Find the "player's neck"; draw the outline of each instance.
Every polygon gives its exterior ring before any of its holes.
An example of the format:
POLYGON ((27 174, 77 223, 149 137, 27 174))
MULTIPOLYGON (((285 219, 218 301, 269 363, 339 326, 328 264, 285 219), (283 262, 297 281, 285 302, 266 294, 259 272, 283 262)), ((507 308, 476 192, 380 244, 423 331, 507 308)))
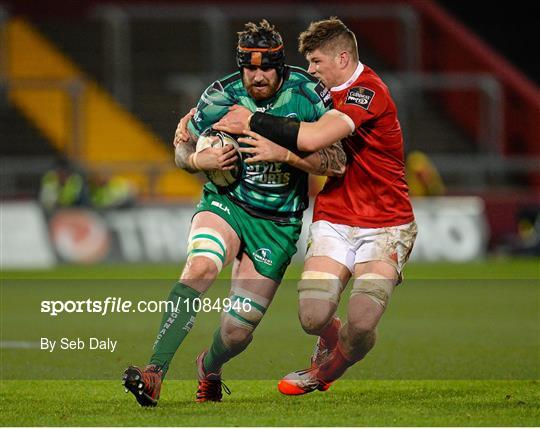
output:
POLYGON ((332 91, 338 91, 343 89, 349 86, 355 81, 362 72, 364 68, 363 64, 359 62, 352 62, 342 70, 339 76, 338 83, 332 87, 332 91))

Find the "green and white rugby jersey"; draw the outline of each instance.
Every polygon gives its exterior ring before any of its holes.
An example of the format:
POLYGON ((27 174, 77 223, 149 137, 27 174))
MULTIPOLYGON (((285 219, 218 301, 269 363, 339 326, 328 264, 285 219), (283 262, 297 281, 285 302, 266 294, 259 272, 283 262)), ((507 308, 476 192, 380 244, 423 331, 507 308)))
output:
MULTIPOLYGON (((311 122, 318 120, 331 106, 331 95, 324 85, 301 68, 286 66, 284 72, 284 81, 278 92, 271 99, 256 101, 250 97, 243 85, 240 71, 215 82, 205 90, 197 105, 197 113, 188 125, 190 131, 198 137, 204 130, 211 126, 227 113, 230 106, 237 104, 244 106, 253 111, 259 111, 278 116, 294 117, 300 121, 311 122)), ((220 190, 210 182, 204 186, 210 191, 224 193, 233 201, 254 215, 275 220, 284 220, 288 218, 300 218, 302 211, 306 209, 308 204, 308 174, 285 163, 276 162, 270 163, 265 162, 251 165, 245 164, 246 170, 242 178, 235 186, 220 190)))

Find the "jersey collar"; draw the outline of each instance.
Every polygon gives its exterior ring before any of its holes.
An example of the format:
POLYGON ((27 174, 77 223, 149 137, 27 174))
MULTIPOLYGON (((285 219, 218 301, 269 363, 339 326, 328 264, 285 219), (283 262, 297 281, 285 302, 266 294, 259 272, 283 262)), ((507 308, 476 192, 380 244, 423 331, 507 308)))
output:
POLYGON ((356 81, 364 69, 364 65, 359 61, 357 67, 351 77, 344 83, 338 86, 332 87, 331 90, 333 92, 341 91, 349 87, 352 83, 356 81))

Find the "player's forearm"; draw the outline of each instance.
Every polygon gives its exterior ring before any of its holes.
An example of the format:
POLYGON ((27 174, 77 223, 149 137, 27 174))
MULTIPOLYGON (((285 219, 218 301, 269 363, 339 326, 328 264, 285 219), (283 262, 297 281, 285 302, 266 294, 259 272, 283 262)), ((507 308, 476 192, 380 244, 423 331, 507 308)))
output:
POLYGON ((343 148, 341 142, 337 142, 329 147, 324 148, 315 153, 320 155, 319 156, 321 160, 319 170, 317 174, 327 176, 342 177, 345 173, 347 161, 347 157, 343 148))
MULTIPOLYGON (((297 146, 300 151, 312 152, 331 147, 333 143, 340 140, 351 134, 351 129, 348 123, 334 114, 329 112, 324 115, 316 122, 301 122, 297 140, 297 146)), ((331 112, 339 113, 335 110, 331 112)))
POLYGON ((288 151, 287 159, 283 161, 294 167, 307 173, 312 174, 318 175, 320 170, 321 165, 321 161, 320 157, 318 153, 307 154, 305 157, 301 157, 295 154, 290 151, 288 151))
POLYGON ((343 176, 345 172, 347 158, 340 142, 338 142, 331 146, 310 154, 306 158, 302 158, 304 162, 309 164, 310 168, 309 173, 322 176, 337 177, 343 176))
POLYGON ((189 142, 178 144, 175 148, 175 164, 180 168, 192 174, 201 170, 196 166, 195 144, 193 141, 187 141, 189 142))
POLYGON ((289 151, 286 162, 301 170, 311 174, 325 176, 341 177, 345 172, 347 158, 340 142, 338 142, 327 148, 324 148, 316 152, 308 154, 302 157, 296 155, 289 151))
POLYGON ((277 117, 270 115, 257 112, 251 116, 249 124, 252 131, 262 135, 284 147, 290 150, 297 150, 305 152, 314 152, 330 146, 335 142, 349 135, 354 130, 354 126, 351 120, 341 113, 334 110, 325 114, 316 122, 311 123, 303 122, 300 123, 290 118, 277 117))

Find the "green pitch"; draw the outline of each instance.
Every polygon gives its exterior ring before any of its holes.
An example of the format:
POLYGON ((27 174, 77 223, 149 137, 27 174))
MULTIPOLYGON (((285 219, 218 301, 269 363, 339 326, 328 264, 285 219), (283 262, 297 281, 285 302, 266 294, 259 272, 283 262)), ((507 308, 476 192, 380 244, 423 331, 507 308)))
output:
MULTIPOLYGON (((196 388, 194 358, 208 343, 220 316, 217 312, 199 313, 195 326, 172 363, 157 409, 141 409, 120 384, 120 374, 128 363, 143 364, 148 357, 160 318, 157 313, 100 315, 90 314, 66 314, 54 317, 41 313, 39 305, 43 299, 101 299, 107 296, 119 296, 131 299, 164 299, 180 267, 158 265, 140 266, 63 267, 53 271, 3 273, 0 308, 2 329, 0 405, 1 425, 10 426, 414 426, 538 426, 540 422, 540 277, 538 260, 517 260, 491 260, 470 264, 410 264, 406 272, 406 283, 395 292, 389 309, 380 326, 378 344, 366 359, 354 367, 327 392, 291 398, 277 393, 276 382, 286 372, 306 366, 314 340, 302 332, 298 324, 295 283, 301 267, 292 267, 248 350, 225 367, 224 377, 232 393, 219 404, 195 404, 193 400, 196 388), (93 335, 117 338, 118 346, 115 351, 68 350, 49 352, 35 347, 41 336, 86 338, 93 335)), ((213 299, 226 296, 228 282, 222 280, 207 296, 213 299)))
POLYGON ((316 392, 302 397, 284 397, 278 393, 273 382, 263 381, 237 381, 229 384, 233 390, 232 395, 225 398, 222 403, 208 403, 198 404, 193 401, 194 382, 172 381, 164 385, 163 398, 157 408, 141 409, 132 397, 124 395, 118 382, 109 381, 93 382, 63 381, 59 383, 40 381, 8 381, 2 387, 2 425, 43 426, 253 426, 512 426, 538 426, 540 420, 538 383, 531 381, 354 381, 342 380, 325 393, 316 392))

